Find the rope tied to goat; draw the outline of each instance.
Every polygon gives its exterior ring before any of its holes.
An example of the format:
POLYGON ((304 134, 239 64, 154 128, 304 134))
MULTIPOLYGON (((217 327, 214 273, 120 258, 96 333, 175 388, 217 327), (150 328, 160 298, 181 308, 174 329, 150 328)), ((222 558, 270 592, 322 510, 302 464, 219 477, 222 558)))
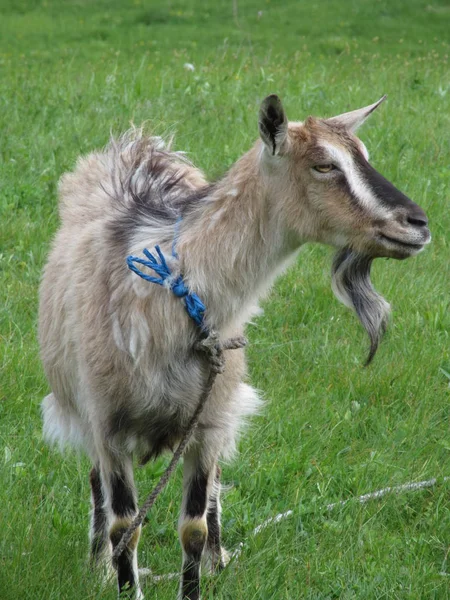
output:
MULTIPOLYGON (((148 260, 132 256, 127 257, 128 268, 145 280, 169 288, 178 297, 184 300, 184 305, 187 312, 201 332, 201 339, 195 343, 193 349, 205 353, 209 364, 209 373, 195 410, 181 440, 160 480, 144 502, 136 516, 113 551, 112 561, 115 566, 119 558, 127 546, 136 530, 141 524, 159 495, 164 489, 198 426, 201 414, 211 394, 217 375, 223 374, 225 366, 225 360, 224 351, 243 348, 248 343, 242 335, 220 342, 218 333, 207 328, 204 323, 204 314, 206 307, 197 295, 190 292, 183 280, 182 274, 174 277, 158 245, 155 249, 158 255, 160 262, 145 248, 143 252, 148 260), (145 274, 134 263, 141 264, 155 271, 160 276, 158 278, 145 274)), ((175 249, 175 237, 172 249, 172 257, 178 258, 175 249)))
MULTIPOLYGON (((129 269, 146 281, 157 284, 170 290, 174 295, 182 300, 189 316, 205 335, 210 334, 204 322, 204 318, 206 307, 198 295, 190 291, 181 274, 176 275, 172 272, 162 251, 159 245, 155 245, 156 257, 147 248, 143 249, 145 259, 131 255, 127 257, 127 264, 129 269), (154 271, 159 276, 157 277, 147 274, 137 267, 136 263, 154 271)), ((176 250, 176 246, 179 228, 181 221, 181 217, 176 221, 175 228, 175 233, 172 245, 171 257, 177 261, 179 257, 176 250)))

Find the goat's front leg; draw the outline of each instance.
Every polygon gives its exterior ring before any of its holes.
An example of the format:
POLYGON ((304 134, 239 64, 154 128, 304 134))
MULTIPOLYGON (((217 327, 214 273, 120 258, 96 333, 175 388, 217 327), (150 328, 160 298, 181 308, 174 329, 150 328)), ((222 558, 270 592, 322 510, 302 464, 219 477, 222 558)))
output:
MULTIPOLYGON (((117 546, 126 530, 133 520, 137 512, 137 505, 132 466, 132 461, 130 457, 115 458, 103 460, 101 466, 101 478, 106 497, 106 506, 108 514, 109 536, 113 550, 117 546)), ((117 578, 119 595, 138 600, 143 598, 139 583, 137 559, 137 548, 141 527, 137 528, 128 544, 114 566, 117 571, 117 578)))
POLYGON ((208 520, 207 516, 208 500, 212 490, 215 471, 215 460, 207 460, 205 448, 197 446, 188 451, 184 459, 183 501, 179 524, 179 532, 183 553, 183 560, 179 600, 200 600, 200 567, 202 557, 208 537, 208 520))

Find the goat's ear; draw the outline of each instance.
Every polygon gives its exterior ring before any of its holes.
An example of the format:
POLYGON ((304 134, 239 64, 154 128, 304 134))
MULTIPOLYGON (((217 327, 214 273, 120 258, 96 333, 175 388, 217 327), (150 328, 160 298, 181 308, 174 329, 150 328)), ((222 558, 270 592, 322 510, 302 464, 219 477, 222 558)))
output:
POLYGON ((382 98, 375 103, 363 108, 358 109, 350 112, 344 113, 338 116, 326 120, 331 123, 337 123, 343 125, 348 129, 353 132, 357 130, 359 126, 363 124, 370 114, 385 100, 387 96, 385 94, 382 98))
POLYGON ((262 102, 259 113, 259 129, 261 138, 271 154, 274 155, 278 154, 281 146, 287 137, 288 125, 288 121, 282 105, 281 101, 277 95, 272 94, 266 97, 262 102))

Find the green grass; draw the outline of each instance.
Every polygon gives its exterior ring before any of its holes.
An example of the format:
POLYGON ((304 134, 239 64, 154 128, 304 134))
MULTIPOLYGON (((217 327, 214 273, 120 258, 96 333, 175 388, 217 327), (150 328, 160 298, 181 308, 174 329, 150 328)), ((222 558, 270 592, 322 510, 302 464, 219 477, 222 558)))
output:
MULTIPOLYGON (((249 366, 252 383, 264 391, 267 406, 241 441, 239 459, 224 468, 224 480, 234 485, 224 498, 224 539, 229 549, 246 540, 243 556, 218 577, 203 582, 205 599, 247 600, 322 599, 449 599, 449 485, 441 482, 432 489, 386 497, 363 506, 354 501, 329 513, 323 505, 389 485, 450 474, 449 233, 449 141, 450 137, 449 8, 445 0, 308 2, 260 0, 237 1, 237 16, 231 2, 168 1, 4 0, 0 1, 0 368, 0 598, 84 600, 115 597, 114 587, 104 587, 87 569, 88 464, 84 458, 60 455, 43 445, 38 405, 48 389, 38 357, 36 334, 37 291, 41 269, 57 224, 56 188, 59 175, 72 167, 77 156, 105 144, 110 134, 149 119, 156 132, 176 132, 177 145, 212 177, 221 174, 257 137, 257 106, 266 93, 279 93, 292 120, 312 114, 326 116, 371 103, 387 92, 389 98, 361 132, 375 166, 428 212, 434 243, 421 256, 404 262, 377 261, 373 280, 394 306, 393 323, 372 367, 361 368, 368 344, 353 315, 333 299, 329 281, 330 249, 307 246, 295 267, 278 283, 264 306, 265 313, 250 330, 249 366), (251 531, 263 520, 292 507, 295 515, 252 538, 251 531), (196 66, 193 72, 184 69, 185 62, 196 66)), ((176 525, 180 496, 179 472, 151 513, 140 547, 140 562, 158 573, 174 572, 180 564, 176 525)), ((141 498, 152 488, 165 460, 136 472, 141 498)), ((174 599, 178 583, 171 581, 146 588, 146 598, 174 599)))

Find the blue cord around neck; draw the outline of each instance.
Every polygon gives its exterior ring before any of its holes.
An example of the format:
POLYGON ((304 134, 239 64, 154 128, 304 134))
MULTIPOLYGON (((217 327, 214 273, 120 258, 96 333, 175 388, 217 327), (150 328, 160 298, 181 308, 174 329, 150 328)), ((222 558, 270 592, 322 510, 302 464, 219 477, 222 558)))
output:
MULTIPOLYGON (((143 252, 145 259, 131 255, 127 257, 126 261, 129 269, 146 281, 157 284, 171 290, 174 295, 182 300, 186 310, 189 316, 202 331, 206 333, 207 329, 204 323, 204 315, 206 308, 202 301, 197 294, 191 292, 185 283, 182 274, 174 277, 164 255, 161 250, 159 245, 155 246, 156 256, 144 247, 143 252), (136 266, 136 263, 146 267, 154 271, 158 277, 152 276, 145 273, 136 266)), ((180 225, 182 218, 180 216, 176 222, 171 254, 174 259, 178 260, 178 255, 176 251, 180 225)))

